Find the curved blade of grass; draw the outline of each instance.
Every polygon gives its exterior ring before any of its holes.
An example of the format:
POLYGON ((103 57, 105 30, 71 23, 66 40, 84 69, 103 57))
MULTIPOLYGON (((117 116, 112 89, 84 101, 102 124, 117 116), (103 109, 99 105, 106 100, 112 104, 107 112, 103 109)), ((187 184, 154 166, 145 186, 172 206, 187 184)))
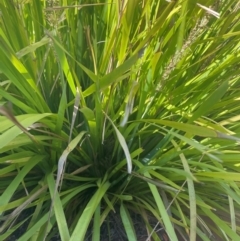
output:
MULTIPOLYGON (((23 152, 11 154, 7 156, 3 157, 0 158, 0 163, 3 162, 7 162, 9 160, 13 160, 21 158, 29 158, 35 155, 34 152, 28 151, 21 151, 23 152)), ((0 175, 2 175, 2 172, 1 171, 5 168, 3 168, 0 170, 0 175)))
POLYGON ((5 116, 10 120, 22 131, 30 137, 30 139, 34 140, 34 137, 29 133, 25 127, 20 124, 13 114, 12 107, 12 106, 11 102, 8 102, 6 107, 4 106, 0 106, 0 113, 5 116))
MULTIPOLYGON (((3 133, 0 137, 0 149, 7 145, 10 142, 15 138, 22 133, 23 130, 18 128, 20 127, 18 126, 13 126, 13 127, 3 133)), ((25 116, 27 117, 20 122, 19 123, 23 128, 27 128, 28 127, 34 123, 44 118, 45 117, 52 115, 53 114, 47 113, 43 114, 32 114, 31 116, 27 115, 25 116)))
POLYGON ((134 227, 132 223, 132 221, 127 209, 126 208, 123 203, 122 203, 120 207, 120 213, 122 221, 123 224, 128 238, 128 240, 135 241, 137 241, 137 239, 134 227))
POLYGON ((154 119, 147 119, 145 120, 140 120, 143 122, 147 122, 160 124, 172 127, 183 131, 187 133, 191 133, 191 134, 200 136, 205 137, 210 137, 227 139, 231 140, 240 141, 240 138, 234 137, 236 136, 231 136, 220 132, 206 127, 194 125, 192 124, 182 123, 173 121, 154 119))
POLYGON ((105 183, 99 187, 87 205, 84 210, 73 232, 69 241, 83 241, 85 237, 86 232, 93 215, 97 208, 97 207, 101 201, 102 197, 103 197, 107 190, 110 186, 110 184, 111 183, 107 182, 105 183))
POLYGON ((174 186, 177 187, 181 189, 180 186, 176 185, 176 183, 172 182, 162 175, 157 172, 154 171, 159 169, 159 170, 176 173, 177 175, 187 177, 197 182, 198 180, 190 173, 182 170, 178 168, 166 167, 161 167, 150 165, 147 166, 143 168, 138 170, 139 173, 145 173, 143 172, 148 171, 151 175, 156 177, 161 180, 167 183, 171 183, 173 187, 174 186))
POLYGON ((87 120, 90 121, 90 120, 94 120, 95 118, 94 112, 89 108, 85 107, 82 107, 80 110, 80 112, 82 112, 87 120))
POLYGON ((12 150, 16 148, 22 147, 27 145, 31 145, 35 144, 36 151, 39 152, 45 153, 45 151, 43 151, 43 146, 40 145, 44 143, 41 141, 47 140, 51 140, 54 138, 50 136, 42 136, 38 135, 34 136, 35 141, 36 139, 37 146, 36 144, 32 142, 32 140, 27 137, 29 136, 23 135, 19 135, 7 145, 0 149, 0 153, 5 153, 8 151, 12 150))
MULTIPOLYGON (((122 168, 123 168, 125 161, 126 160, 123 160, 119 162, 112 171, 109 175, 109 179, 110 178, 115 174, 122 168)), ((131 153, 131 157, 133 161, 134 159, 134 158, 140 155, 143 151, 143 150, 144 149, 140 148, 131 153)))
POLYGON ((130 155, 128 147, 124 138, 120 132, 109 117, 105 114, 108 119, 112 125, 113 126, 118 138, 119 142, 122 147, 125 154, 126 159, 127 161, 127 165, 128 173, 130 174, 132 171, 132 164, 131 155, 130 155))
POLYGON ((60 182, 63 177, 63 172, 67 157, 72 150, 76 147, 79 142, 83 137, 86 133, 85 131, 82 131, 72 140, 64 151, 59 159, 58 163, 57 180, 56 178, 55 194, 59 186, 60 182))
MULTIPOLYGON (((138 173, 133 173, 134 176, 138 177, 138 178, 150 183, 154 184, 156 186, 161 187, 159 188, 169 190, 173 192, 177 192, 180 190, 175 188, 174 188, 167 185, 163 182, 160 181, 156 179, 150 179, 146 177, 136 174, 138 173)), ((182 191, 184 191, 183 188, 182 191)))

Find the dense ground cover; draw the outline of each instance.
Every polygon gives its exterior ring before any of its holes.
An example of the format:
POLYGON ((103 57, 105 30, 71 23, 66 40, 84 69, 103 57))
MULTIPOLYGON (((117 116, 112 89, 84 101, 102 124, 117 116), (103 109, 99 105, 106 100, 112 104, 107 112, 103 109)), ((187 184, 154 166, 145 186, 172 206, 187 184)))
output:
POLYGON ((103 240, 103 235, 108 236, 108 240, 117 240, 114 222, 120 222, 122 226, 122 240, 139 240, 144 227, 149 240, 235 240, 239 240, 240 196, 239 186, 240 98, 239 94, 240 82, 239 48, 240 44, 240 3, 236 0, 202 0, 197 2, 190 0, 169 1, 151 0, 106 1, 34 0, 1 0, 0 5, 0 165, 0 240, 5 240, 18 232, 18 241, 33 241, 52 240, 57 234, 62 241, 103 240), (116 211, 117 221, 113 219, 116 211), (140 229, 136 220, 140 220, 140 229))

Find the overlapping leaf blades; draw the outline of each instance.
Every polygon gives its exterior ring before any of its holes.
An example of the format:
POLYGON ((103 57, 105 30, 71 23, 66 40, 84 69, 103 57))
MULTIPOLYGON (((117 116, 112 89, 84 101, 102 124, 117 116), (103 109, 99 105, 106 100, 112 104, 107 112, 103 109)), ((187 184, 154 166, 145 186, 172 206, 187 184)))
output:
POLYGON ((15 121, 11 122, 6 115, 0 117, 0 179, 0 210, 1 214, 0 221, 4 224, 0 236, 1 240, 7 239, 19 226, 24 226, 24 233, 17 233, 20 241, 50 239, 58 232, 62 240, 100 240, 104 234, 97 224, 108 225, 111 212, 120 210, 120 219, 124 223, 123 227, 129 240, 137 240, 139 230, 135 230, 133 212, 139 213, 152 240, 160 240, 155 229, 148 219, 154 217, 155 224, 159 223, 171 240, 177 240, 182 236, 193 241, 197 238, 208 241, 219 238, 239 240, 239 208, 240 202, 239 179, 239 140, 240 136, 239 117, 239 20, 239 4, 237 0, 215 1, 96 1, 92 5, 82 0, 80 5, 73 6, 71 1, 5 1, 0 2, 1 15, 0 24, 0 91, 1 105, 8 101, 12 103, 15 121), (49 216, 50 205, 55 199, 53 211, 49 216), (62 177, 62 187, 56 191, 62 177), (21 215, 16 221, 16 213, 21 215), (33 137, 28 139, 28 133, 33 137))

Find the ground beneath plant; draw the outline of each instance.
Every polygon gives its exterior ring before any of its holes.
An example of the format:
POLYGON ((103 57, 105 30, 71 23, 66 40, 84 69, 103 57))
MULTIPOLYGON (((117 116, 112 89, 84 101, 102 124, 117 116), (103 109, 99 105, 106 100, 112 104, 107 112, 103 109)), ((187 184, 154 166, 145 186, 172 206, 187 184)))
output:
MULTIPOLYGON (((113 211, 109 215, 107 220, 102 224, 100 232, 101 241, 110 241, 108 240, 117 241, 128 241, 127 235, 124 228, 119 211, 115 213, 113 211)), ((132 213, 130 215, 133 221, 133 225, 136 232, 136 236, 138 241, 147 241, 149 237, 149 233, 146 227, 145 223, 140 214, 132 213)), ((15 231, 9 238, 3 241, 16 241, 23 235, 26 230, 28 224, 27 222, 15 231)), ((161 241, 170 241, 164 229, 159 225, 158 225, 155 231, 161 241)), ((148 220, 151 227, 155 227, 157 221, 153 216, 148 216, 148 220)), ((92 237, 91 225, 87 232, 85 241, 91 241, 92 237)), ((49 240, 51 241, 61 241, 60 237, 59 232, 56 231, 56 235, 49 240)), ((18 219, 18 222, 26 218, 27 213, 23 213, 18 219)))

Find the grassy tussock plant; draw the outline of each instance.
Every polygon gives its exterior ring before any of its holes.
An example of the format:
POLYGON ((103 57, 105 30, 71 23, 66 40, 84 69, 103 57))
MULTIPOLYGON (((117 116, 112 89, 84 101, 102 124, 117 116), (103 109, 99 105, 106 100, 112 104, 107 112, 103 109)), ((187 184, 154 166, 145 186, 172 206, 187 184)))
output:
POLYGON ((8 240, 14 236, 20 241, 56 240, 57 235, 61 241, 98 240, 205 240, 240 240, 239 231, 240 200, 239 181, 240 102, 239 93, 240 76, 239 59, 239 4, 237 0, 202 0, 198 2, 189 0, 169 1, 151 0, 99 1, 39 0, 31 1, 1 0, 0 5, 0 151, 0 223, 0 240, 8 240), (120 231, 116 231, 115 223, 119 223, 120 231))

